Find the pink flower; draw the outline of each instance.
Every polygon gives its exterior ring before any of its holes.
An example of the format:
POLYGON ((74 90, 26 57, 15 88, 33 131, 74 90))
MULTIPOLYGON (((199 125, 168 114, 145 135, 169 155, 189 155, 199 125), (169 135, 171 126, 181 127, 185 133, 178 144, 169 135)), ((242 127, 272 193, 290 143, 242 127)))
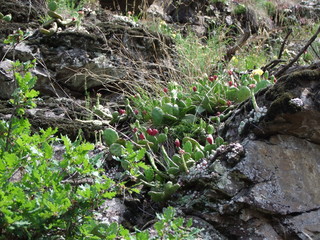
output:
POLYGON ((181 145, 179 139, 176 139, 174 143, 177 148, 179 148, 181 145))
POLYGON ((220 116, 221 114, 221 112, 217 112, 216 115, 216 116, 220 116))
POLYGON ((120 115, 122 115, 126 113, 127 112, 123 109, 119 109, 118 111, 120 115))
POLYGON ((256 87, 256 84, 249 84, 249 88, 252 89, 256 87))
POLYGON ((195 86, 192 88, 195 93, 197 91, 197 87, 195 86))
POLYGON ((178 153, 179 151, 179 155, 180 153, 181 155, 185 154, 185 151, 183 149, 179 149, 178 153))
POLYGON ((168 93, 168 88, 164 87, 163 90, 165 93, 168 93))
POLYGON ((145 138, 144 134, 142 133, 139 134, 139 139, 142 140, 146 139, 145 138))
POLYGON ((211 134, 209 134, 206 139, 209 144, 213 144, 213 138, 211 134))

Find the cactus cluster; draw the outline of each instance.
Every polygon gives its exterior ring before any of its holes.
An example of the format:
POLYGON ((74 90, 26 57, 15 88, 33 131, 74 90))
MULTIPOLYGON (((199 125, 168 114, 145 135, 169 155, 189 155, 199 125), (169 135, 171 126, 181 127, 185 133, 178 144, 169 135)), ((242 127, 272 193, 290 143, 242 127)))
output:
POLYGON ((44 23, 42 25, 39 30, 40 30, 41 33, 45 35, 50 36, 57 32, 58 31, 58 27, 62 27, 64 28, 68 26, 75 25, 76 23, 77 22, 73 19, 69 19, 65 20, 64 19, 60 14, 59 15, 56 11, 58 7, 56 1, 52 0, 48 3, 48 7, 49 9, 47 13, 51 18, 52 19, 50 19, 44 23))
POLYGON ((10 22, 12 19, 12 15, 11 14, 3 15, 0 11, 0 20, 5 20, 3 21, 10 22))

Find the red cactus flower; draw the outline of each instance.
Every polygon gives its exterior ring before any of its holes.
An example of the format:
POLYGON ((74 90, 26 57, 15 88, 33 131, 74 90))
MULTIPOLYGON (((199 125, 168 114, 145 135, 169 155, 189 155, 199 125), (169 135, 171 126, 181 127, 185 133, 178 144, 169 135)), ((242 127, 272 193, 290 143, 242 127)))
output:
POLYGON ((229 86, 233 86, 233 82, 232 81, 228 81, 229 86))
POLYGON ((180 139, 176 139, 174 143, 177 148, 179 148, 181 145, 180 141, 178 140, 180 139))
POLYGON ((122 115, 126 113, 127 112, 123 109, 119 109, 118 111, 120 115, 122 115))
POLYGON ((139 134, 139 139, 142 140, 146 139, 145 138, 144 134, 142 133, 139 134))
POLYGON ((163 90, 165 93, 168 93, 168 88, 164 87, 163 90))
POLYGON ((213 138, 211 134, 209 134, 206 139, 209 144, 213 144, 213 138))
POLYGON ((197 87, 195 86, 192 88, 195 93, 197 91, 197 87))

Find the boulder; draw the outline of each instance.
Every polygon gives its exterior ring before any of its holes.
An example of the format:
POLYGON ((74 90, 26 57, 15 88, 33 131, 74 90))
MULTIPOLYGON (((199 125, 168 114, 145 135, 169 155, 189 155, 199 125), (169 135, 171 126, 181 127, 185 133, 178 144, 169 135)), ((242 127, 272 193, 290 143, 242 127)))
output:
POLYGON ((267 109, 254 119, 251 100, 242 103, 229 119, 225 123, 220 132, 224 139, 232 143, 226 146, 221 146, 211 158, 199 163, 190 170, 190 174, 182 178, 183 186, 189 191, 183 193, 179 204, 184 208, 185 213, 197 216, 208 222, 224 236, 230 239, 320 239, 320 192, 318 187, 320 183, 320 93, 320 66, 316 64, 311 67, 297 70, 281 77, 275 85, 257 93, 256 98, 260 108, 267 109))

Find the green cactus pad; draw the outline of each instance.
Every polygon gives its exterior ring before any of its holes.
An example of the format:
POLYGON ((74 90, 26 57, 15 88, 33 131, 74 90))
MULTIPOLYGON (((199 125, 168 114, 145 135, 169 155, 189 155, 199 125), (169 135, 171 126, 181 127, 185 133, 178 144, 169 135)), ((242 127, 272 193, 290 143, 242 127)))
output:
POLYGON ((156 125, 161 125, 163 121, 164 113, 162 109, 158 107, 155 107, 152 111, 151 116, 152 114, 152 120, 155 126, 156 125))
POLYGON ((12 19, 12 15, 10 14, 6 14, 8 15, 3 16, 2 19, 3 20, 7 22, 10 22, 12 19))
POLYGON ((115 143, 119 138, 118 134, 114 129, 108 128, 104 130, 103 133, 104 140, 108 146, 111 146, 111 144, 115 143))
POLYGON ((50 1, 48 4, 48 6, 49 10, 54 11, 56 11, 58 7, 57 3, 55 2, 57 1, 50 1))
POLYGON ((167 140, 167 135, 163 133, 162 133, 158 135, 157 138, 158 143, 162 144, 163 143, 167 140))
POLYGON ((123 154, 124 148, 123 146, 117 143, 113 143, 110 147, 109 150, 112 155, 117 156, 121 156, 123 154))
POLYGON ((266 80, 263 80, 257 83, 255 88, 254 91, 255 93, 262 89, 267 87, 271 85, 271 84, 270 82, 266 80))

